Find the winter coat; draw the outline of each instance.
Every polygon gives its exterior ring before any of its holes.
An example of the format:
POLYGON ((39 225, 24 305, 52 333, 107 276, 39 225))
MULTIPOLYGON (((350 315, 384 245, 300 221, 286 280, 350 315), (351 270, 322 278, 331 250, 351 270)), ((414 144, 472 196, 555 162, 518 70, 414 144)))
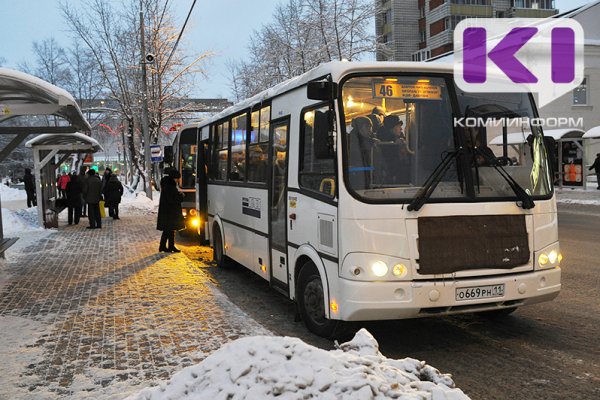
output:
POLYGON ((35 190, 35 183, 34 176, 30 173, 25 173, 24 178, 23 176, 24 187, 27 192, 34 192, 35 190))
POLYGON ((112 207, 117 205, 121 202, 121 198, 123 193, 123 187, 121 183, 118 179, 116 175, 111 175, 106 184, 105 183, 104 193, 106 204, 107 206, 112 207))
POLYGON ((65 190, 67 185, 70 180, 70 176, 68 175, 62 175, 58 178, 57 182, 57 186, 62 190, 65 190))
POLYGON ((82 184, 79 179, 75 174, 67 184, 66 191, 67 203, 69 207, 81 207, 82 184))
POLYGON ((595 161, 594 162, 589 168, 589 170, 590 170, 594 169, 596 174, 600 174, 600 157, 596 157, 595 161))
POLYGON ((157 224, 157 229, 163 231, 181 230, 185 228, 185 223, 183 218, 181 205, 183 198, 183 194, 178 189, 175 180, 170 177, 163 177, 161 180, 161 191, 158 211, 157 224))
POLYGON ((102 195, 101 194, 102 184, 100 178, 96 175, 89 175, 85 187, 84 195, 86 203, 91 204, 99 204, 102 195))

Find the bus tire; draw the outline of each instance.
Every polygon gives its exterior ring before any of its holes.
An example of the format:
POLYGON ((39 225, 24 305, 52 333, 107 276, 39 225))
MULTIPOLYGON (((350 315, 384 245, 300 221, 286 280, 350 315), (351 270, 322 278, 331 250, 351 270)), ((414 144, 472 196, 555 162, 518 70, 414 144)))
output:
POLYGON ((339 321, 333 320, 326 318, 324 306, 324 294, 322 281, 317 269, 313 262, 310 261, 302 266, 298 278, 297 304, 301 316, 307 328, 312 332, 322 337, 331 338, 336 332, 339 321))
POLYGON ((227 256, 224 255, 224 249, 222 235, 219 228, 216 224, 213 231, 214 233, 213 260, 216 264, 218 268, 223 268, 227 267, 228 263, 227 256))

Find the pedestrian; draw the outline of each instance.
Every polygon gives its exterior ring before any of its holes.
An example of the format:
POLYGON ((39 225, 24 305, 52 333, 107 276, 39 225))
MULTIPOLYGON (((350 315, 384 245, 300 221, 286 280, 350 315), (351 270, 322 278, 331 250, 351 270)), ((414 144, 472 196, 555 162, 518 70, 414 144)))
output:
MULTIPOLYGON (((106 185, 112 174, 111 168, 107 167, 106 167, 103 174, 102 179, 102 192, 103 198, 106 202, 106 185)), ((113 218, 113 216, 109 208, 109 216, 113 218)), ((105 208, 107 205, 105 201, 105 203, 105 208)))
POLYGON ((79 179, 78 175, 73 172, 69 182, 67 183, 66 190, 66 195, 68 211, 68 225, 74 224, 76 225, 80 222, 81 213, 82 185, 79 179))
POLYGON ((27 208, 37 205, 36 199, 35 186, 35 179, 31 172, 31 168, 25 168, 25 173, 23 179, 25 189, 27 196, 27 208))
POLYGON ((101 229, 101 218, 99 205, 101 198, 101 194, 102 184, 100 178, 96 175, 94 170, 92 168, 87 172, 88 176, 84 193, 86 202, 88 206, 88 215, 89 225, 86 229, 101 229))
POLYGON ((123 194, 123 186, 116 175, 111 174, 105 187, 105 203, 108 207, 109 211, 109 215, 116 220, 120 219, 119 216, 119 212, 118 208, 123 194))
POLYGON ((57 181, 57 185, 59 192, 60 198, 66 199, 66 187, 68 183, 70 180, 70 176, 68 175, 64 172, 62 172, 57 181))
POLYGON ((81 166, 79 174, 79 181, 82 187, 81 200, 81 210, 80 212, 82 217, 87 217, 86 209, 87 209, 86 203, 83 192, 86 184, 88 175, 86 174, 87 170, 87 166, 81 166))
POLYGON ((589 170, 595 169, 595 172, 597 180, 597 189, 600 190, 600 153, 597 153, 596 158, 594 162, 589 168, 589 170))
POLYGON ((175 246, 175 231, 180 230, 185 228, 185 223, 183 218, 181 205, 183 198, 183 194, 179 190, 175 180, 181 177, 179 172, 173 168, 168 171, 168 175, 161 179, 161 190, 157 221, 157 229, 162 231, 159 248, 159 252, 181 252, 175 246))

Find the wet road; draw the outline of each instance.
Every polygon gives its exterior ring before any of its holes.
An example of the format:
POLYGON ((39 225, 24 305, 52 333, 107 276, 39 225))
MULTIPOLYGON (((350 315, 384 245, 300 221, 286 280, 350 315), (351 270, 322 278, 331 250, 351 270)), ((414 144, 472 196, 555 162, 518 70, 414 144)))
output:
MULTIPOLYGON (((600 206, 563 205, 559 207, 559 234, 563 256, 563 288, 558 298, 551 302, 521 308, 510 316, 499 320, 491 320, 475 315, 409 320, 365 323, 360 325, 367 328, 378 340, 383 354, 391 358, 411 357, 424 360, 444 372, 452 373, 457 385, 473 399, 600 399, 600 260, 600 206)), ((313 335, 299 322, 294 322, 294 306, 281 295, 268 287, 267 283, 243 268, 220 270, 214 267, 206 267, 207 271, 230 300, 276 334, 296 336, 318 347, 329 349, 333 347, 331 342, 313 335)), ((210 253, 204 248, 185 247, 189 257, 209 257, 210 253)))

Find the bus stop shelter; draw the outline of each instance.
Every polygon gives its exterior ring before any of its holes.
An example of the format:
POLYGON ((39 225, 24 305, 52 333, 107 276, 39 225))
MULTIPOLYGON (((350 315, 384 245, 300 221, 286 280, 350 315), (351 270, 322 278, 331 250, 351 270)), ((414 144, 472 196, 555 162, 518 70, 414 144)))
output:
MULTIPOLYGON (((66 91, 38 78, 22 72, 4 68, 0 68, 0 135, 15 135, 0 151, 0 162, 4 159, 31 134, 57 134, 72 133, 80 131, 91 131, 91 127, 84 117, 74 98, 66 91)), ((1 215, 0 213, 0 256, 16 239, 4 238, 1 215)))
POLYGON ((82 133, 73 133, 71 134, 43 134, 36 137, 26 143, 26 147, 33 149, 35 179, 38 184, 36 186, 36 196, 38 200, 38 222, 40 226, 48 228, 58 228, 57 215, 61 208, 56 205, 56 169, 73 154, 80 153, 94 153, 103 149, 96 140, 82 133))
MULTIPOLYGON (((559 188, 564 184, 569 185, 586 187, 587 170, 584 165, 585 155, 585 146, 583 146, 584 131, 579 129, 556 129, 552 130, 544 130, 544 136, 551 137, 556 141, 557 149, 554 153, 557 157, 556 163, 558 176, 559 188)), ((521 147, 526 144, 526 135, 520 132, 516 132, 507 134, 507 144, 519 153, 521 147)), ((490 144, 495 145, 502 145, 502 135, 491 139, 490 144)), ((598 132, 600 138, 600 126, 598 132)))

